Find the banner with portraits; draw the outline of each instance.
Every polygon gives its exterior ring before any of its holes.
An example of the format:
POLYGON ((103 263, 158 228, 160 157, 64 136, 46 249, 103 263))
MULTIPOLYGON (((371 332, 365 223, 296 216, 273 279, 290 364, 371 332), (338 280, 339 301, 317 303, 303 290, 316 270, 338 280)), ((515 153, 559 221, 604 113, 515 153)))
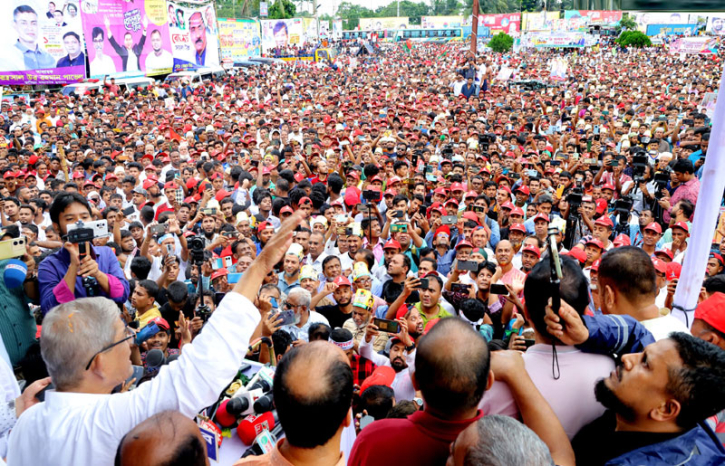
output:
POLYGON ((116 77, 152 76, 171 72, 173 65, 173 58, 170 44, 165 0, 147 0, 143 2, 129 2, 113 0, 81 0, 81 10, 89 58, 90 78, 101 78, 105 76, 116 77))
POLYGON ((282 48, 290 46, 299 46, 304 45, 307 37, 305 33, 305 28, 301 18, 291 18, 293 19, 260 20, 261 28, 262 48, 264 52, 277 48, 282 48))
POLYGON ((210 0, 204 0, 194 1, 188 0, 186 1, 167 1, 167 10, 170 35, 174 60, 174 71, 192 70, 204 67, 220 66, 218 28, 214 3, 210 0))
POLYGON ((259 57, 261 54, 261 45, 260 26, 258 21, 253 19, 244 19, 218 18, 220 49, 221 57, 223 63, 232 63, 245 60, 251 57, 259 57))
POLYGON ((456 28, 464 26, 464 16, 421 16, 421 28, 434 29, 456 28))
POLYGON ((382 17, 378 18, 359 18, 359 30, 369 30, 396 29, 407 29, 409 26, 409 17, 382 17))
MULTIPOLYGON (((521 15, 518 13, 508 13, 504 14, 491 14, 479 15, 479 27, 485 27, 489 28, 491 34, 495 35, 500 32, 515 36, 519 34, 521 30, 521 15)), ((478 35, 482 35, 480 31, 478 35)))
POLYGON ((0 29, 6 32, 0 36, 0 85, 16 85, 65 84, 79 81, 85 78, 85 43, 80 14, 77 2, 55 2, 44 0, 1 0, 0 5, 0 29))

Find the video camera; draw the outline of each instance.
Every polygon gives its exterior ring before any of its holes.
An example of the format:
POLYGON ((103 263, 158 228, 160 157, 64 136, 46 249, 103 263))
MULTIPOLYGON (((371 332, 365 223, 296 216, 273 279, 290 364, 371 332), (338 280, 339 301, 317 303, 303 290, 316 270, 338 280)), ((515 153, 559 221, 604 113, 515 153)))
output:
POLYGON ((638 152, 632 157, 633 177, 634 181, 636 186, 643 181, 648 163, 648 156, 643 152, 638 152))
POLYGON ((569 213, 576 218, 579 214, 579 209, 581 206, 583 195, 583 188, 578 185, 570 191, 567 197, 567 201, 569 205, 569 213))
POLYGON ((662 195, 661 193, 662 189, 666 188, 667 184, 670 180, 672 171, 670 167, 667 167, 663 170, 659 171, 655 173, 654 178, 654 182, 656 187, 654 195, 656 199, 661 199, 662 195))
POLYGON ((195 235, 188 238, 188 247, 191 253, 192 264, 201 266, 202 263, 203 265, 204 259, 205 241, 203 236, 199 235, 195 235))
POLYGON ((68 225, 67 230, 66 240, 74 244, 82 245, 87 242, 89 242, 96 238, 100 238, 109 236, 108 229, 108 224, 106 220, 103 220, 91 222, 84 222, 80 220, 77 223, 68 225))
POLYGON ((489 152, 490 143, 491 144, 495 142, 495 135, 487 134, 479 134, 478 138, 479 146, 479 150, 483 152, 489 152))

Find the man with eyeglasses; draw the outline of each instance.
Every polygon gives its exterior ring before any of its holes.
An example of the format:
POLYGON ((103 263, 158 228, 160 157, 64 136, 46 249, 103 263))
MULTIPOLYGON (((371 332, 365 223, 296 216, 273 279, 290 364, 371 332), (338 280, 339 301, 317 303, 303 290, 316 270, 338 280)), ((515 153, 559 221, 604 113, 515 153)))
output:
POLYGON ((58 306, 45 316, 41 341, 41 353, 56 389, 46 392, 45 402, 29 408, 18 421, 10 436, 8 462, 12 464, 44 464, 51 457, 54 464, 112 464, 119 442, 128 431, 149 417, 166 410, 175 410, 188 417, 193 417, 203 408, 215 402, 219 394, 236 374, 246 353, 251 335, 260 320, 260 314, 253 302, 265 276, 282 257, 292 241, 292 232, 303 218, 298 212, 283 225, 235 286, 233 291, 227 294, 193 343, 193 350, 183 352, 177 361, 160 372, 158 376, 132 391, 110 396, 112 390, 126 380, 132 372, 130 341, 133 337, 122 320, 117 305, 106 298, 82 298, 58 306), (42 437, 43 447, 38 449, 38 440, 42 437))
POLYGON ((293 310, 296 317, 296 322, 290 325, 282 326, 281 330, 288 332, 293 339, 307 342, 309 337, 309 329, 313 324, 322 323, 329 325, 328 320, 323 316, 317 312, 310 309, 311 295, 309 291, 299 287, 290 290, 286 300, 281 303, 281 310, 293 310))

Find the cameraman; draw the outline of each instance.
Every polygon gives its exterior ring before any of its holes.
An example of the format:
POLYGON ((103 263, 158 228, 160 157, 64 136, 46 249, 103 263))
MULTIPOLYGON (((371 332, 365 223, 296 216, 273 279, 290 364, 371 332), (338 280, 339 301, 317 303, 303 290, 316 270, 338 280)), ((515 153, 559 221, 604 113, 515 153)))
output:
MULTIPOLYGON (((90 296, 86 287, 93 287, 93 295, 107 297, 120 304, 125 302, 129 295, 129 285, 112 249, 105 247, 96 247, 87 241, 85 246, 87 253, 82 259, 80 256, 79 245, 65 241, 63 248, 44 259, 39 265, 38 275, 41 309, 44 315, 57 305, 72 301, 77 298, 90 296), (88 278, 96 279, 94 284, 89 284, 88 278)), ((55 198, 50 208, 50 217, 54 228, 63 238, 68 234, 67 227, 79 221, 86 222, 93 221, 91 208, 87 200, 77 192, 63 192, 55 198)))

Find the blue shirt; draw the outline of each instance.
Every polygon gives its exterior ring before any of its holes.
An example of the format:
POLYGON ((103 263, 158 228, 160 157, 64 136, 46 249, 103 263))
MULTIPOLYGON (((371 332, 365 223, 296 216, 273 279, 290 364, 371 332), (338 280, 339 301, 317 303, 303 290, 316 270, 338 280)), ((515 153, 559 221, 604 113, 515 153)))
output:
POLYGON ((25 66, 25 70, 29 70, 53 68, 56 66, 56 62, 50 54, 41 49, 36 45, 35 50, 31 50, 18 41, 15 44, 16 49, 18 49, 22 55, 25 66))
MULTIPOLYGON (((15 367, 25 356, 28 350, 36 341, 35 337, 37 329, 35 319, 28 306, 29 302, 22 286, 14 288, 8 288, 4 280, 0 280, 0 333, 11 363, 15 367)), ((0 274, 4 273, 6 267, 11 259, 0 261, 0 274)))
MULTIPOLYGON (((43 260, 38 267, 38 278, 41 308, 44 315, 62 302, 57 299, 55 289, 63 280, 71 261, 69 252, 63 248, 43 260)), ((129 295, 129 285, 114 253, 109 247, 99 247, 91 246, 91 254, 95 256, 99 271, 108 275, 111 292, 117 286, 122 286, 118 293, 107 293, 97 286, 95 292, 95 296, 104 296, 118 303, 124 303, 129 295)), ((73 293, 76 298, 89 297, 83 285, 83 277, 77 276, 73 293)))
POLYGON ((68 55, 65 56, 58 60, 57 67, 63 67, 80 66, 85 65, 85 56, 82 51, 77 57, 73 59, 68 55))
POLYGON ((280 272, 278 275, 278 282, 277 286, 281 293, 285 295, 292 289, 300 286, 299 275, 297 280, 291 284, 288 285, 285 279, 285 272, 280 272))

